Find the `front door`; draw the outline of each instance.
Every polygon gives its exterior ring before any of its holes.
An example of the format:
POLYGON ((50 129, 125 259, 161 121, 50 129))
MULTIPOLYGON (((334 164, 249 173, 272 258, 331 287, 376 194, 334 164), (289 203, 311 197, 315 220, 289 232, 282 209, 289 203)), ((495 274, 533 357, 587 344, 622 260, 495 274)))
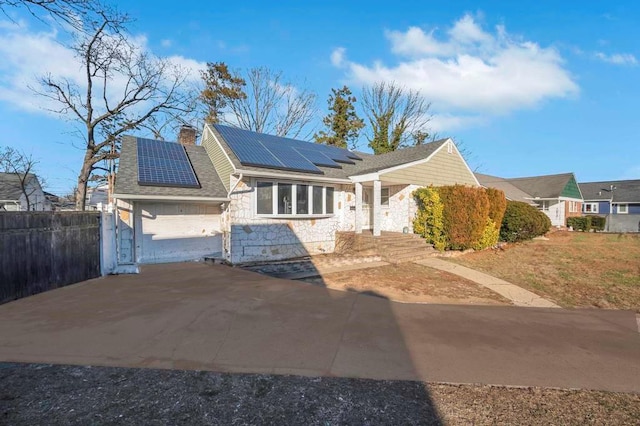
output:
POLYGON ((363 197, 362 204, 362 225, 363 229, 372 229, 373 218, 373 188, 368 188, 364 187, 362 193, 363 197))

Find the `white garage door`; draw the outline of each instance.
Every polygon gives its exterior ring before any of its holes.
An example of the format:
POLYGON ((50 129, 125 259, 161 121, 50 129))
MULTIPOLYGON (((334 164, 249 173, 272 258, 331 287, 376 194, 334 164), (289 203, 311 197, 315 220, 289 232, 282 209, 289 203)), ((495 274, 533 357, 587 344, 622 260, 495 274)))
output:
POLYGON ((137 215, 136 250, 139 263, 157 263, 192 260, 197 260, 205 256, 220 255, 222 248, 222 235, 220 225, 220 210, 218 205, 179 203, 138 203, 136 211, 137 215))

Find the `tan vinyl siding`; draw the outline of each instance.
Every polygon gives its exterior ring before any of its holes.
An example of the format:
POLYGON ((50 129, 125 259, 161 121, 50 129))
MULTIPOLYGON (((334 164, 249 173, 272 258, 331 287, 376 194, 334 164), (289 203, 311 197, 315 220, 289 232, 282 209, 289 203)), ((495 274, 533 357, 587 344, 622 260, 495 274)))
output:
POLYGON ((423 186, 433 185, 440 186, 458 184, 477 186, 474 176, 466 166, 457 150, 454 148, 451 153, 447 153, 447 146, 445 143, 433 156, 430 160, 424 163, 400 169, 380 175, 381 180, 395 183, 412 184, 423 186))
POLYGON ((214 166, 214 167, 227 191, 230 191, 230 176, 233 172, 233 166, 227 158, 220 146, 209 130, 205 130, 202 140, 202 145, 205 149, 214 166))

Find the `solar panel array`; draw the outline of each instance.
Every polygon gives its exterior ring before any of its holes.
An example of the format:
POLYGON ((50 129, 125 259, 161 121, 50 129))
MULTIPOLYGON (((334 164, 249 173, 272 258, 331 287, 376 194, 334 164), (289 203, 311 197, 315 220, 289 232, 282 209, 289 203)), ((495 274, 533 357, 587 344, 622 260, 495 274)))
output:
POLYGON ((358 156, 345 149, 287 138, 264 134, 216 124, 215 128, 219 132, 237 157, 241 164, 261 167, 320 174, 324 173, 316 166, 340 168, 340 163, 355 164, 355 160, 361 160, 358 156))
POLYGON ((200 187, 199 183, 183 146, 177 143, 138 138, 137 143, 138 181, 139 185, 196 188, 200 187))

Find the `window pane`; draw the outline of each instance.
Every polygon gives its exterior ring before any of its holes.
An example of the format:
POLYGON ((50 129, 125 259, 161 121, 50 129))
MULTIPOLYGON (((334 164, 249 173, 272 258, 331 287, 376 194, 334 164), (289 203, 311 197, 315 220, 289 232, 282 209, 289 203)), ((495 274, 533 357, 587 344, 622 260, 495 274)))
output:
POLYGON ((333 214, 334 200, 334 188, 330 187, 326 187, 326 214, 333 214))
POLYGON ((308 198, 309 190, 308 192, 309 185, 302 185, 298 184, 296 187, 296 194, 297 198, 296 203, 296 214, 309 214, 309 202, 308 198))
POLYGON ((279 183, 278 186, 278 200, 277 198, 278 206, 278 214, 292 214, 292 185, 279 183))
POLYGON ((273 214, 273 192, 272 188, 273 184, 270 182, 257 182, 257 214, 273 214))
POLYGON ((319 186, 313 186, 312 193, 313 191, 313 214, 322 214, 323 212, 323 187, 319 186))
POLYGON ((390 193, 389 188, 382 188, 381 191, 381 205, 385 206, 389 206, 389 199, 390 193))

